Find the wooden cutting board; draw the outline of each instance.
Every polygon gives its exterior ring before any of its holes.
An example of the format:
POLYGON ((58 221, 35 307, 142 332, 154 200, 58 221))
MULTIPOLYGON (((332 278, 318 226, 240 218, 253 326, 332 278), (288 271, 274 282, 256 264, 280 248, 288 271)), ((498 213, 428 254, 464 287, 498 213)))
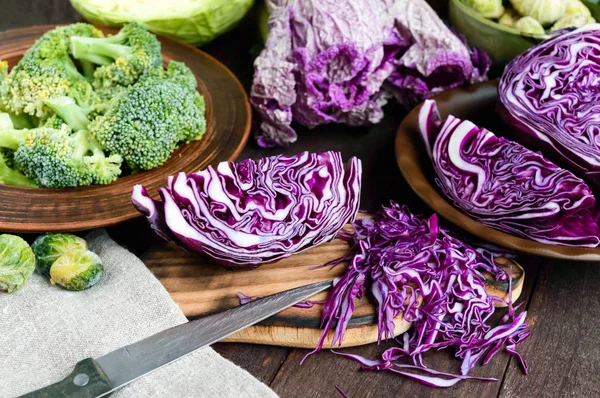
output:
MULTIPOLYGON (((197 317, 224 310, 239 305, 238 292, 250 296, 263 296, 304 285, 337 277, 343 273, 344 266, 310 269, 316 266, 322 265, 347 253, 348 246, 346 242, 337 239, 275 263, 263 265, 253 270, 229 270, 197 255, 185 252, 174 244, 157 245, 141 258, 170 293, 187 317, 197 317)), ((322 306, 317 304, 310 308, 289 308, 255 326, 246 329, 226 339, 226 341, 308 348, 314 348, 321 335, 320 324, 322 306)), ((356 301, 355 311, 344 338, 343 347, 362 345, 377 341, 377 328, 374 305, 368 296, 356 301)), ((520 295, 525 275, 522 268, 516 264, 513 268, 513 300, 520 295)), ((487 290, 500 297, 507 298, 507 283, 494 283, 487 285, 487 290)), ((411 326, 400 315, 396 320, 395 332, 400 335, 411 326)), ((324 300, 328 293, 324 292, 314 296, 310 300, 324 300)), ((324 347, 330 346, 332 334, 330 332, 324 347)))

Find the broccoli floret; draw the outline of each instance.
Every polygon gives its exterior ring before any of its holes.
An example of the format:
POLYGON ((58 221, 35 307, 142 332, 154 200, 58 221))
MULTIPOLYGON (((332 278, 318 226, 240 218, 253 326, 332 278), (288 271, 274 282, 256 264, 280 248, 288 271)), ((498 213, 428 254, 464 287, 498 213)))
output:
MULTIPOLYGON (((95 94, 91 85, 79 71, 70 56, 70 37, 74 34, 96 37, 102 33, 90 25, 84 24, 75 24, 64 27, 60 27, 46 33, 27 52, 10 73, 3 72, 0 81, 0 108, 15 115, 25 113, 40 118, 50 117, 51 110, 43 103, 50 98, 68 95, 81 104, 91 104, 99 102, 100 98, 95 94)), ((6 72, 6 66, 0 67, 6 72)))
POLYGON ((124 86, 132 85, 144 74, 153 69, 162 67, 162 59, 160 43, 155 36, 138 24, 132 23, 124 26, 119 33, 113 36, 102 38, 92 38, 75 36, 71 37, 71 50, 74 58, 83 61, 87 61, 100 66, 94 71, 95 87, 103 87, 119 85, 124 86))
MULTIPOLYGON (((60 129, 45 126, 34 129, 14 129, 8 114, 0 114, 0 147, 14 151, 14 166, 39 186, 57 188, 83 186, 94 184, 108 184, 117 179, 121 173, 122 158, 118 155, 106 156, 98 144, 87 131, 83 130, 71 135, 71 129, 64 123, 60 129)), ((33 184, 26 181, 17 179, 17 175, 12 174, 9 176, 22 184, 33 184)), ((3 156, 4 164, 10 168, 6 156, 3 156)))
POLYGON ((86 186, 92 184, 108 184, 116 180, 121 173, 122 158, 118 155, 106 156, 97 143, 85 129, 70 135, 70 129, 65 125, 60 130, 44 127, 40 128, 26 135, 23 141, 19 144, 14 156, 16 165, 24 174, 32 179, 38 186, 56 188, 86 186))
POLYGON ((179 82, 154 78, 149 78, 133 86, 114 101, 114 105, 103 115, 95 119, 89 126, 90 131, 104 149, 111 153, 120 154, 132 170, 148 170, 161 165, 166 162, 179 143, 200 139, 205 132, 206 126, 204 115, 204 100, 198 92, 179 82))

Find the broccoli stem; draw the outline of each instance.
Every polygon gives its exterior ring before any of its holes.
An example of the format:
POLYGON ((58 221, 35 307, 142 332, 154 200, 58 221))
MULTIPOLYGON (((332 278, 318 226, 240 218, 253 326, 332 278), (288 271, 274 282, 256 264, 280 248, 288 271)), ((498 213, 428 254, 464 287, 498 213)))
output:
POLYGON ((11 128, 0 128, 0 147, 9 149, 16 150, 21 142, 24 141, 28 134, 32 132, 33 130, 24 129, 22 130, 11 128))
POLYGON ((27 129, 36 127, 39 123, 38 119, 30 115, 23 113, 18 115, 10 114, 10 118, 15 129, 27 129))
POLYGON ((88 131, 83 130, 77 132, 71 137, 74 143, 74 148, 73 157, 78 159, 87 156, 98 156, 105 157, 104 153, 96 141, 90 134, 88 131))
POLYGON ((69 127, 75 131, 85 130, 90 122, 87 116, 90 112, 79 106, 71 97, 63 97, 51 98, 44 103, 51 108, 69 127))
POLYGON ((35 183, 21 173, 9 167, 7 163, 4 155, 0 153, 0 184, 15 186, 28 187, 38 187, 35 183))
POLYGON ((65 56, 56 60, 57 65, 62 68, 66 72, 69 77, 75 80, 86 80, 86 77, 80 73, 73 61, 69 56, 65 56))
POLYGON ((93 38, 73 36, 71 38, 71 49, 74 58, 85 61, 88 61, 98 65, 109 65, 119 58, 127 60, 129 58, 133 51, 131 47, 126 45, 116 44, 113 39, 119 35, 108 38, 93 38))
POLYGON ((80 62, 83 72, 84 77, 89 80, 93 80, 94 77, 95 67, 93 63, 89 61, 85 60, 81 60, 80 62))

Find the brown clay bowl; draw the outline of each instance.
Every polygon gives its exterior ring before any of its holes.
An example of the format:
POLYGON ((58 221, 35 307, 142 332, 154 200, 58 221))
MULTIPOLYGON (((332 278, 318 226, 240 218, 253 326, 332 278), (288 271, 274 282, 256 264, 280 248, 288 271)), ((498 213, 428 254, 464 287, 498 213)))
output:
MULTIPOLYGON (((151 195, 156 196, 158 188, 166 184, 167 177, 181 171, 193 172, 226 160, 233 160, 239 155, 249 136, 251 119, 250 107, 245 91, 235 76, 223 65, 207 54, 191 46, 160 37, 164 61, 175 60, 185 62, 198 79, 198 90, 205 97, 206 107, 207 131, 201 140, 180 147, 164 165, 155 169, 122 177, 110 185, 63 189, 23 188, 0 185, 0 232, 23 232, 32 233, 77 231, 110 226, 131 219, 140 215, 131 204, 130 197, 134 184, 144 184, 151 195)), ((10 67, 17 63, 26 50, 45 32, 56 27, 47 25, 31 27, 0 32, 0 59, 8 61, 10 67)), ((101 28, 107 32, 116 33, 115 29, 101 28)))

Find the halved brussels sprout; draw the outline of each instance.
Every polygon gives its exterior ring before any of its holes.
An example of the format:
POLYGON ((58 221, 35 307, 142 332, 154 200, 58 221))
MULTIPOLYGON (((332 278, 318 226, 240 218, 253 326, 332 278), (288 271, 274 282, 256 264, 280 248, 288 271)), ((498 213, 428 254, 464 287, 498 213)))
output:
POLYGON ((35 257, 33 252, 27 242, 18 236, 4 234, 0 236, 0 290, 6 291, 10 293, 23 287, 27 282, 35 269, 35 257))
POLYGON ((36 268, 37 272, 45 276, 49 276, 51 266, 59 257, 66 253, 77 252, 86 252, 88 248, 85 240, 77 236, 70 234, 51 234, 39 236, 32 245, 32 248, 36 258, 36 268))
POLYGON ((50 269, 50 276, 52 284, 58 284, 68 290, 79 291, 86 289, 97 283, 103 274, 104 268, 99 256, 90 251, 78 251, 62 254, 52 265, 50 269))

